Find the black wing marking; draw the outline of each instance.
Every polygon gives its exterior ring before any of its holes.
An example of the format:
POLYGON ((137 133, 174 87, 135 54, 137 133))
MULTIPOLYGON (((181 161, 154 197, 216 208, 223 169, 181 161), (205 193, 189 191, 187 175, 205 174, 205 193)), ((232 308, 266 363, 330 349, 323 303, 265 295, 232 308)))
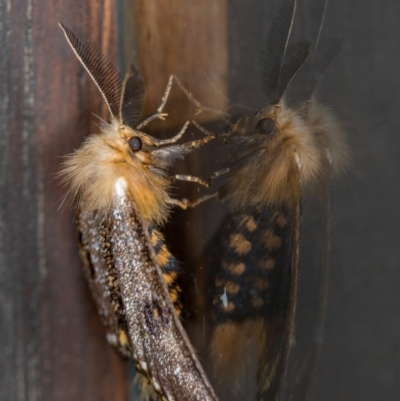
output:
POLYGON ((143 108, 145 92, 144 83, 143 78, 137 69, 132 65, 131 65, 125 76, 122 86, 121 94, 120 113, 119 120, 124 124, 132 128, 135 128, 139 121, 143 108))
POLYGON ((97 85, 107 104, 111 114, 117 118, 119 117, 120 95, 120 77, 117 69, 106 56, 105 57, 99 49, 87 42, 82 41, 78 36, 62 23, 58 23, 64 33, 68 42, 79 60, 97 85))
POLYGON ((266 41, 265 41, 261 52, 260 61, 260 71, 262 87, 268 98, 269 103, 274 104, 279 103, 280 99, 278 92, 278 88, 282 86, 286 86, 281 80, 281 73, 287 47, 293 24, 297 0, 286 0, 275 18, 266 41))
POLYGON ((116 269, 127 322, 129 335, 133 349, 133 357, 142 373, 149 377, 156 391, 170 401, 186 400, 190 401, 201 400, 217 400, 185 332, 176 314, 160 269, 156 261, 156 256, 150 242, 148 230, 139 217, 133 204, 126 194, 119 193, 115 206, 109 219, 112 252, 114 264, 116 269))
POLYGON ((297 72, 304 63, 308 57, 311 44, 308 42, 297 42, 290 46, 287 52, 284 65, 282 66, 281 79, 278 87, 277 94, 277 98, 281 99, 291 81, 297 72))

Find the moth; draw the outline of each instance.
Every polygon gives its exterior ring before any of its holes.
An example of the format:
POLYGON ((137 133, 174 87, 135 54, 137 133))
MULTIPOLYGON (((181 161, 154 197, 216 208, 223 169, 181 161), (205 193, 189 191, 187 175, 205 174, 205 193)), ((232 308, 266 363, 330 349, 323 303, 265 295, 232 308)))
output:
MULTIPOLYGON (((171 205, 181 205, 180 201, 170 198, 168 190, 173 179, 170 170, 172 164, 192 150, 213 139, 209 137, 179 145, 175 144, 183 135, 188 124, 173 138, 161 141, 146 134, 141 129, 156 118, 164 118, 163 110, 173 81, 171 77, 157 112, 139 122, 144 96, 144 83, 138 72, 131 66, 121 86, 117 69, 93 46, 83 41, 66 26, 60 24, 68 43, 103 95, 111 114, 111 122, 102 124, 99 133, 89 136, 78 150, 69 155, 60 174, 68 185, 71 195, 77 199, 77 222, 80 244, 80 252, 85 272, 107 334, 108 341, 121 355, 132 359, 145 387, 146 377, 161 400, 213 400, 217 399, 179 319, 179 290, 177 286, 177 261, 169 252, 157 227, 167 219, 171 205)), ((196 181, 196 177, 180 176, 175 178, 196 181)))
POLYGON ((327 299, 330 240, 330 222, 332 211, 331 202, 332 192, 331 187, 333 179, 347 170, 350 163, 350 152, 346 142, 342 125, 331 109, 321 104, 317 97, 319 83, 341 49, 342 41, 336 38, 321 39, 328 4, 326 0, 310 2, 308 10, 308 20, 307 39, 313 43, 310 56, 301 72, 303 76, 302 88, 298 94, 297 106, 316 139, 322 156, 325 152, 325 158, 321 158, 323 165, 318 184, 314 186, 312 194, 305 194, 306 200, 303 204, 301 253, 299 270, 301 274, 298 283, 297 311, 293 336, 294 340, 291 347, 284 387, 284 399, 295 401, 304 401, 310 398, 319 351, 323 338, 325 315, 327 299))
MULTIPOLYGON (((346 156, 346 145, 330 113, 310 98, 294 107, 289 105, 285 95, 291 81, 308 57, 311 43, 306 41, 289 44, 297 4, 297 0, 286 0, 275 18, 261 52, 260 63, 261 86, 267 98, 267 104, 252 116, 240 116, 234 120, 228 131, 219 134, 218 138, 224 142, 225 164, 225 181, 215 196, 227 205, 227 214, 212 242, 213 256, 208 265, 211 276, 212 305, 210 351, 214 374, 220 382, 221 393, 225 391, 226 399, 237 399, 281 400, 294 330, 297 297, 302 201, 305 194, 325 189, 332 170, 339 170, 346 156), (250 373, 256 383, 253 395, 247 377, 250 373)), ((191 94, 187 93, 200 112, 205 109, 191 94)))

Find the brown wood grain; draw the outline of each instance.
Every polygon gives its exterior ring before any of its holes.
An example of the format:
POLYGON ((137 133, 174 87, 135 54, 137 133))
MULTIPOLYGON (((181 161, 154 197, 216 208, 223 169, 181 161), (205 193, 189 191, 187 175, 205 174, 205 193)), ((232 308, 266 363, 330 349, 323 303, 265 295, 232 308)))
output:
MULTIPOLYGON (((172 2, 165 0, 158 0, 152 1, 140 0, 135 2, 135 9, 136 43, 139 65, 146 82, 147 93, 145 109, 148 113, 152 112, 158 105, 168 78, 172 74, 176 75, 182 82, 203 104, 224 110, 226 105, 227 77, 227 5, 226 0, 180 0, 172 2)), ((173 119, 166 120, 169 126, 177 126, 183 122, 191 108, 183 94, 179 90, 171 92, 170 101, 179 112, 173 119)))
POLYGON ((65 191, 61 189, 55 175, 60 166, 61 158, 79 145, 85 136, 96 129, 96 119, 91 112, 104 116, 105 108, 97 90, 67 44, 58 25, 59 20, 80 30, 113 59, 116 59, 116 44, 114 5, 113 0, 99 0, 90 2, 50 0, 7 0, 0 3, 0 148, 1 152, 0 175, 0 400, 77 400, 127 400, 129 384, 127 366, 108 346, 82 273, 78 256, 72 208, 66 204, 59 210, 65 191))

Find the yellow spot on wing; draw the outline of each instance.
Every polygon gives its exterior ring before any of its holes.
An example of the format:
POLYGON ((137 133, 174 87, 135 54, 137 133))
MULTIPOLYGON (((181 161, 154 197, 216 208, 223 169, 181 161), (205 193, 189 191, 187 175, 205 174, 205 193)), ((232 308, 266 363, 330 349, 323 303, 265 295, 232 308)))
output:
POLYGON ((268 288, 270 284, 268 280, 264 280, 260 279, 258 280, 257 280, 255 284, 257 288, 262 289, 260 290, 264 290, 268 288))
POLYGON ((169 291, 170 297, 172 302, 175 303, 178 299, 179 294, 178 293, 176 289, 169 291))
POLYGON ((158 233, 158 232, 154 230, 151 235, 151 244, 154 248, 159 240, 159 239, 163 239, 161 238, 160 237, 160 233, 158 233))
POLYGON ((225 261, 222 262, 222 267, 225 269, 229 270, 231 273, 239 275, 243 274, 243 273, 245 270, 245 264, 242 262, 236 264, 232 263, 229 264, 225 261))
POLYGON ((226 289, 226 292, 229 294, 236 294, 238 293, 240 288, 239 284, 231 282, 227 282, 225 285, 226 289))
POLYGON ((125 331, 123 330, 119 330, 118 337, 119 343, 124 346, 129 346, 129 340, 127 335, 125 331))
POLYGON ((275 235, 273 231, 274 230, 267 230, 262 233, 262 239, 263 243, 267 246, 267 248, 271 250, 275 250, 279 248, 281 246, 282 242, 281 238, 275 235))
POLYGON ((168 250, 165 244, 161 247, 161 248, 157 255, 157 260, 161 268, 165 267, 171 257, 171 253, 168 250))
POLYGON ((253 306, 256 307, 261 307, 264 303, 263 299, 261 298, 256 298, 258 299, 254 299, 251 301, 253 306))
POLYGON ((230 312, 234 310, 235 308, 235 306, 233 302, 228 302, 226 308, 222 303, 223 307, 223 308, 226 312, 230 312))
POLYGON ((265 269, 269 271, 273 269, 275 266, 275 260, 273 259, 269 259, 265 260, 260 260, 262 261, 258 262, 258 266, 263 269, 265 269))
POLYGON ((251 249, 252 248, 251 243, 247 240, 245 238, 242 234, 232 234, 230 237, 230 247, 232 247, 235 251, 237 253, 240 255, 244 255, 248 253, 251 249))
POLYGON ((241 220, 239 224, 241 225, 239 226, 244 226, 249 232, 253 232, 257 227, 257 225, 252 216, 248 215, 244 215, 241 220))
POLYGON ((287 221, 285 217, 281 212, 276 218, 276 220, 275 220, 279 227, 282 228, 287 224, 287 221))
POLYGON ((174 283, 177 278, 177 273, 175 272, 171 272, 167 273, 163 273, 163 276, 164 280, 168 286, 169 286, 174 283))

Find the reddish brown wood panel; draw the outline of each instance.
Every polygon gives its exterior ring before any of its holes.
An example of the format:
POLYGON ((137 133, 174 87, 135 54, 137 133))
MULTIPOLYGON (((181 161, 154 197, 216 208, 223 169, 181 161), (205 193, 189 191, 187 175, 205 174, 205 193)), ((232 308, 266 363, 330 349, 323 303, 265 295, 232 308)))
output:
MULTIPOLYGON (((146 80, 147 85, 146 112, 153 112, 158 105, 169 75, 175 74, 193 94, 206 105, 224 109, 227 84, 227 0, 205 0, 201 1, 191 0, 180 0, 172 2, 165 0, 148 1, 140 0, 135 2, 136 46, 140 68, 146 80)), ((174 91, 171 95, 170 102, 179 110, 179 114, 166 122, 171 126, 176 126, 184 121, 190 108, 189 103, 180 91, 174 91)))
POLYGON ((58 25, 59 19, 84 33, 110 57, 116 60, 115 7, 113 0, 98 0, 89 2, 50 0, 7 0, 0 3, 0 148, 1 152, 0 173, 0 352, 0 400, 65 400, 72 401, 127 400, 129 384, 127 366, 108 346, 80 267, 71 207, 65 205, 59 209, 64 193, 56 179, 62 157, 78 146, 86 135, 96 130, 96 119, 90 112, 103 116, 105 109, 99 93, 67 44, 58 25))

